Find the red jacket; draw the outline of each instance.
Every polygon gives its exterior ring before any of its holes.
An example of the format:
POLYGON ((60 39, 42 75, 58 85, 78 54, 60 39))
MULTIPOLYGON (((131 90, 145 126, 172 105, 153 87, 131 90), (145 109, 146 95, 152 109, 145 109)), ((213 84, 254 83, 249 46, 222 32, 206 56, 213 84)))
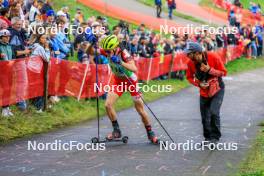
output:
POLYGON ((170 6, 174 4, 176 2, 173 0, 167 0, 168 5, 170 6))
MULTIPOLYGON (((221 59, 217 54, 210 52, 207 53, 208 59, 207 57, 208 61, 207 61, 210 67, 209 74, 210 75, 214 78, 225 76, 227 75, 227 71, 221 59)), ((191 60, 189 60, 188 64, 188 68, 186 72, 187 79, 189 82, 195 86, 200 87, 200 82, 200 81, 195 78, 196 68, 194 62, 191 60)), ((208 89, 202 89, 200 88, 200 95, 203 97, 209 97, 208 93, 208 89)))
POLYGON ((1 19, 6 22, 9 27, 11 26, 11 21, 6 18, 7 17, 0 16, 0 20, 1 19))

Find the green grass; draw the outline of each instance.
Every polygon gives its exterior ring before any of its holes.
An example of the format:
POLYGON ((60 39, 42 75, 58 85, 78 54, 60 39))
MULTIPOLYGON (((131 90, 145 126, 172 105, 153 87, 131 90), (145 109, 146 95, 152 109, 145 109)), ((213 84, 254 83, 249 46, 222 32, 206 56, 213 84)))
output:
POLYGON ((240 1, 243 5, 244 8, 248 9, 250 6, 250 2, 253 2, 257 4, 260 4, 263 9, 264 7, 264 1, 262 0, 249 0, 251 1, 247 0, 240 0, 240 1))
MULTIPOLYGON (((96 16, 94 17, 101 16, 106 17, 105 15, 84 5, 78 2, 75 1, 77 0, 53 0, 52 2, 53 6, 56 11, 60 10, 63 6, 68 6, 69 8, 69 12, 71 16, 71 19, 73 19, 76 13, 76 9, 79 8, 81 9, 84 15, 86 21, 89 17, 96 16)), ((112 17, 107 17, 108 23, 111 30, 112 28, 112 27, 118 24, 119 20, 120 19, 110 18, 112 17)), ((134 29, 138 27, 137 25, 133 24, 130 23, 130 29, 134 29)))
MULTIPOLYGON (((183 19, 191 21, 196 23, 205 24, 210 24, 205 21, 199 19, 192 16, 181 13, 177 11, 177 8, 173 13, 174 15, 183 19)), ((136 0, 148 6, 155 7, 154 1, 152 0, 136 0)), ((163 5, 162 7, 163 11, 168 12, 166 0, 162 0, 163 5)))
MULTIPOLYGON (((14 118, 6 118, 0 117, 0 142, 4 142, 8 141, 12 139, 26 136, 39 133, 47 132, 56 129, 90 120, 96 118, 96 102, 93 100, 86 101, 82 99, 79 103, 75 98, 69 98, 62 101, 52 107, 52 108, 41 114, 37 114, 34 108, 30 107, 26 113, 22 113, 16 110, 16 107, 12 106, 12 110, 16 113, 14 118)), ((180 90, 189 86, 188 82, 186 80, 182 81, 176 80, 165 80, 161 81, 150 81, 149 85, 157 84, 160 85, 172 85, 172 92, 168 93, 144 93, 144 97, 148 102, 156 100, 160 98, 177 92, 180 90)), ((227 68, 230 74, 241 73, 239 72, 246 71, 256 69, 264 66, 264 59, 249 60, 242 58, 228 64, 227 68)), ((133 103, 128 93, 125 93, 116 104, 116 109, 119 111, 133 106, 133 103)), ((105 115, 104 104, 103 99, 100 102, 100 112, 101 116, 105 115)))
POLYGON ((239 170, 237 174, 235 175, 240 176, 263 176, 264 174, 264 122, 260 124, 262 126, 259 132, 258 133, 256 138, 248 154, 248 157, 243 161, 239 170))
MULTIPOLYGON (((41 114, 37 114, 32 106, 27 113, 22 113, 16 110, 17 109, 13 106, 11 111, 15 112, 15 118, 6 118, 0 117, 0 142, 4 142, 14 138, 21 137, 33 134, 46 132, 55 129, 85 121, 92 119, 96 117, 96 100, 90 100, 88 101, 82 100, 79 102, 73 98, 69 98, 62 101, 55 105, 50 109, 48 111, 41 114)), ((144 97, 148 102, 153 101, 167 95, 178 92, 180 90, 188 86, 187 81, 171 80, 167 80, 163 81, 150 81, 149 85, 172 85, 172 92, 166 93, 144 93, 144 97)), ((119 111, 133 106, 133 102, 128 93, 125 93, 118 101, 115 108, 119 111)), ((103 100, 100 100, 100 114, 101 116, 105 115, 104 102, 103 100)))
POLYGON ((264 58, 260 59, 250 59, 240 58, 242 59, 238 59, 228 63, 227 66, 228 72, 229 74, 233 74, 242 72, 250 70, 264 67, 264 58))
POLYGON ((216 7, 214 3, 213 4, 213 0, 200 0, 199 5, 202 6, 208 7, 212 8, 212 9, 217 11, 226 13, 227 12, 223 9, 216 7))

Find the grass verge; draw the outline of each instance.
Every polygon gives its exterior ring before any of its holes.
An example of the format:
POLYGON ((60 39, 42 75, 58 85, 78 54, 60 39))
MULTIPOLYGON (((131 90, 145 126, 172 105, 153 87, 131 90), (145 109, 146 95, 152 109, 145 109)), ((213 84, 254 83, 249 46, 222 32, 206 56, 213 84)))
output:
MULTIPOLYGON (((197 23, 208 25, 208 24, 210 24, 205 21, 199 19, 192 16, 181 13, 177 11, 177 8, 176 11, 173 12, 174 15, 180 18, 191 21, 197 23)), ((152 0, 136 0, 139 2, 148 6, 155 7, 154 1, 152 0)), ((167 2, 166 4, 166 0, 162 0, 163 5, 162 10, 168 13, 168 10, 166 6, 167 2)))
MULTIPOLYGON (((73 98, 68 98, 60 102, 47 111, 41 114, 36 113, 35 109, 33 107, 29 107, 29 109, 26 113, 22 113, 16 110, 16 107, 12 106, 12 109, 15 113, 15 117, 11 118, 6 118, 0 117, 0 142, 6 142, 12 139, 26 136, 39 133, 47 132, 56 129, 75 124, 90 120, 96 118, 96 101, 92 100, 87 100, 89 101, 82 100, 79 102, 73 98)), ((189 86, 188 82, 186 80, 182 81, 176 80, 165 80, 161 81, 150 81, 149 84, 152 85, 172 85, 172 91, 168 93, 153 93, 149 92, 144 94, 146 101, 149 102, 159 99, 159 98, 173 94, 189 86)), ((264 59, 248 60, 244 58, 241 58, 227 64, 227 68, 230 74, 233 74, 264 67, 264 59)), ((125 93, 119 100, 116 105, 116 109, 119 111, 133 106, 133 102, 132 102, 129 94, 125 93)), ((104 103, 101 99, 100 104, 100 112, 101 116, 105 115, 104 103)))
POLYGON ((237 174, 235 175, 240 176, 263 176, 264 174, 264 123, 263 121, 260 125, 261 127, 260 131, 259 131, 255 140, 248 154, 248 157, 243 161, 239 170, 237 174))
POLYGON ((213 2, 213 0, 200 0, 199 5, 202 6, 209 7, 213 9, 214 10, 219 11, 217 12, 222 12, 226 13, 227 12, 223 9, 219 8, 216 6, 215 5, 213 2))
MULTIPOLYGON (((89 17, 96 16, 94 17, 101 16, 105 17, 107 16, 103 14, 86 6, 81 3, 80 3, 75 0, 53 0, 52 2, 53 6, 56 11, 60 10, 63 6, 67 6, 69 7, 69 11, 71 18, 72 19, 73 19, 76 13, 76 9, 79 8, 81 9, 84 15, 86 21, 89 17)), ((107 17, 107 19, 110 29, 119 23, 119 19, 114 18, 110 17, 107 17)), ((130 23, 130 29, 134 29, 138 27, 137 25, 130 23)))
POLYGON ((240 0, 240 2, 244 5, 242 6, 246 9, 249 9, 250 5, 250 2, 253 2, 257 4, 260 4, 263 9, 264 5, 264 1, 262 0, 249 0, 251 1, 247 0, 240 0))

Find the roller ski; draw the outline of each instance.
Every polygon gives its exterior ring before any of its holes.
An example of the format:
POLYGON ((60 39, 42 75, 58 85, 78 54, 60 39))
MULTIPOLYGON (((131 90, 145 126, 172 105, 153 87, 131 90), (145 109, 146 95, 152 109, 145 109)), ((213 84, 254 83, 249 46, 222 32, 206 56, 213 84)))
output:
POLYGON ((120 130, 114 130, 113 132, 106 136, 105 141, 108 142, 122 142, 126 144, 128 141, 128 136, 123 136, 123 138, 120 130))

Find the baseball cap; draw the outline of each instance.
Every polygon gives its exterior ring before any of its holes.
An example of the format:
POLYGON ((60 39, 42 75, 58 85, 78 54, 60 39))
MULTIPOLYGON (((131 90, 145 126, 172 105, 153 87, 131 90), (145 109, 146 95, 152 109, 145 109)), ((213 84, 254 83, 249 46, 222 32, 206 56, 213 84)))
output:
POLYGON ((64 12, 60 11, 58 13, 57 11, 57 16, 66 16, 66 14, 64 12))
POLYGON ((10 36, 11 35, 9 31, 6 29, 2 29, 4 30, 0 30, 0 37, 5 36, 10 36))
POLYGON ((54 10, 48 10, 46 13, 47 16, 55 16, 55 14, 54 10))
POLYGON ((194 52, 203 52, 203 48, 202 47, 199 43, 195 42, 188 42, 187 45, 186 50, 185 48, 184 53, 188 54, 194 52))
POLYGON ((93 27, 100 26, 100 23, 95 21, 96 22, 93 22, 91 26, 93 27))

